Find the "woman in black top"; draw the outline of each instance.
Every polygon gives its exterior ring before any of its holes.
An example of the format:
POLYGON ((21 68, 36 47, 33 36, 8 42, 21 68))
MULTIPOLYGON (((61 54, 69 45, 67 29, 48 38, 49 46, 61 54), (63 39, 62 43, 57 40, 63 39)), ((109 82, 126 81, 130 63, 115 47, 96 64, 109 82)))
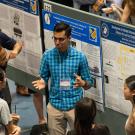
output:
POLYGON ((96 105, 94 100, 87 97, 85 97, 78 102, 77 103, 75 107, 75 116, 74 129, 75 127, 74 131, 70 131, 66 134, 69 135, 110 135, 110 133, 108 127, 104 125, 101 125, 97 124, 94 122, 96 114, 97 108, 96 110, 96 105))

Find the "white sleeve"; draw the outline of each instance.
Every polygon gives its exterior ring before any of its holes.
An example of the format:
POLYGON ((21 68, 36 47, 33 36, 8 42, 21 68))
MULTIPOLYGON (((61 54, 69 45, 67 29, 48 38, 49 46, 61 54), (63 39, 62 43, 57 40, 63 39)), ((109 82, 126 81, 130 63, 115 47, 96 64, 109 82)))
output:
POLYGON ((11 117, 8 105, 6 101, 2 99, 0 99, 0 120, 2 124, 6 125, 11 121, 11 117))

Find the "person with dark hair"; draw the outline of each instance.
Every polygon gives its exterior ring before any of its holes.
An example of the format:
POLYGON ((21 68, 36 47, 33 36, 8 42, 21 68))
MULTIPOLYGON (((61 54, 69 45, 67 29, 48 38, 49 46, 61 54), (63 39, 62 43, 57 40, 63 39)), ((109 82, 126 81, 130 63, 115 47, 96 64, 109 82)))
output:
MULTIPOLYGON (((16 57, 20 52, 22 48, 22 45, 17 42, 13 39, 9 37, 4 33, 0 31, 0 66, 3 70, 7 70, 6 69, 7 66, 8 60, 16 58, 16 57), (7 48, 10 51, 6 51, 7 48)), ((7 101, 8 104, 10 109, 11 109, 11 95, 9 89, 7 81, 6 84, 7 84, 3 91, 0 92, 0 97, 7 101)))
POLYGON ((135 0, 124 0, 124 8, 123 6, 124 10, 123 8, 123 13, 121 17, 120 21, 127 23, 129 23, 133 25, 135 25, 135 0))
POLYGON ((80 101, 79 101, 76 103, 75 108, 75 115, 74 130, 69 131, 67 134, 68 135, 110 135, 110 132, 107 126, 99 124, 96 124, 95 121, 96 111, 97 113, 96 105, 94 100, 87 97, 82 98, 80 101))
POLYGON ((39 90, 45 88, 48 83, 49 78, 50 79, 49 102, 48 107, 47 105, 48 116, 48 120, 49 134, 52 135, 65 135, 66 131, 67 123, 68 123, 72 130, 74 127, 74 106, 78 100, 79 101, 82 98, 83 94, 83 89, 87 90, 88 89, 93 85, 93 81, 91 77, 86 57, 83 53, 78 51, 70 45, 71 31, 71 27, 67 24, 63 22, 59 22, 61 23, 57 23, 54 27, 53 38, 55 44, 55 48, 46 51, 43 55, 41 62, 40 69, 40 73, 41 79, 32 82, 34 87, 39 90))
MULTIPOLYGON (((13 135, 19 135, 21 131, 20 127, 17 126, 13 124, 12 118, 10 113, 8 105, 6 101, 0 98, 0 123, 4 125, 6 129, 5 128, 5 132, 7 128, 8 134, 13 135)), ((5 73, 3 69, 1 67, 0 70, 0 90, 1 92, 6 85, 6 82, 5 73)), ((0 134, 2 134, 1 132, 0 134)))
POLYGON ((135 135, 135 75, 133 75, 129 76, 129 77, 125 79, 124 88, 124 95, 125 99, 130 101, 132 105, 132 110, 128 117, 128 118, 125 125, 125 130, 127 135, 135 135))

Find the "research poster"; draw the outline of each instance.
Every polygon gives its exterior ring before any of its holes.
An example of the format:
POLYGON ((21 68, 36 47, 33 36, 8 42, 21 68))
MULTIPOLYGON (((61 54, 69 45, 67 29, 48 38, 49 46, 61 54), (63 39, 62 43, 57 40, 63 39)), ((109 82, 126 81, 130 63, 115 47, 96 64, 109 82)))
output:
POLYGON ((117 25, 112 23, 106 22, 102 22, 101 25, 102 46, 103 50, 103 63, 105 90, 105 101, 106 107, 110 108, 116 111, 120 112, 124 114, 129 114, 129 113, 131 110, 131 106, 129 102, 124 99, 123 90, 124 89, 123 87, 125 78, 126 78, 131 75, 135 75, 135 30, 134 28, 132 29, 125 26, 125 27, 121 25, 117 25))
POLYGON ((10 65, 23 71, 29 74, 31 74, 37 76, 38 74, 39 67, 40 61, 42 54, 40 31, 40 24, 39 15, 38 10, 39 12, 38 5, 38 1, 36 0, 26 0, 28 1, 20 0, 19 1, 13 0, 1 0, 0 7, 0 29, 5 33, 11 37, 15 39, 20 43, 23 44, 23 48, 21 52, 17 57, 18 58, 9 61, 9 65, 10 65))
POLYGON ((62 21, 68 24, 72 27, 71 40, 71 46, 76 48, 78 50, 84 52, 88 60, 89 68, 91 72, 93 78, 95 82, 93 87, 87 91, 85 92, 85 96, 91 97, 94 98, 103 108, 103 100, 102 91, 103 93, 102 84, 103 83, 102 76, 102 64, 102 59, 100 43, 100 28, 96 26, 80 21, 69 17, 65 16, 52 12, 54 10, 47 4, 46 6, 46 4, 43 6, 48 8, 46 10, 46 8, 42 11, 43 25, 44 29, 44 33, 45 39, 44 37, 45 47, 46 49, 50 49, 54 47, 55 46, 53 40, 53 29, 55 24, 62 21))

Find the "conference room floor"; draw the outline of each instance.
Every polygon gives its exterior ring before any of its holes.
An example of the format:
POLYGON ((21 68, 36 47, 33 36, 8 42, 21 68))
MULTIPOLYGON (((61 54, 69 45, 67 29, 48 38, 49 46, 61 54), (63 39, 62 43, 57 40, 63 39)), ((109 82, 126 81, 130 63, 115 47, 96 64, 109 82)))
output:
POLYGON ((20 115, 21 117, 21 118, 18 124, 22 129, 21 135, 29 135, 30 133, 30 129, 31 131, 32 126, 38 124, 38 118, 33 104, 33 100, 32 95, 28 97, 21 96, 17 94, 16 93, 16 87, 13 81, 9 80, 8 81, 12 97, 12 111, 14 114, 15 110, 15 105, 16 107, 16 113, 20 115))

